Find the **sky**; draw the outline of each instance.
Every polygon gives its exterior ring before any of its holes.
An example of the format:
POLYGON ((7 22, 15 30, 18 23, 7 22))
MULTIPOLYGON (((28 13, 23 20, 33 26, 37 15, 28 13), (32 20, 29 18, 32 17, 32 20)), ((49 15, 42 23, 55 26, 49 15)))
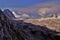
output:
POLYGON ((51 2, 53 1, 58 2, 60 2, 60 0, 0 0, 0 8, 13 8, 17 7, 15 8, 22 7, 28 7, 41 3, 52 1, 51 2))

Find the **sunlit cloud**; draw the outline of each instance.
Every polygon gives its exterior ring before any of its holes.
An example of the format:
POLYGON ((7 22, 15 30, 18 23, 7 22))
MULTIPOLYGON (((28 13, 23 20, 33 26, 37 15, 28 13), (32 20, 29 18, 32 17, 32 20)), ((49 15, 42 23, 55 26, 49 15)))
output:
MULTIPOLYGON (((41 3, 37 4, 27 8, 17 8, 17 12, 18 11, 25 13, 30 13, 28 12, 34 13, 35 12, 39 14, 39 15, 42 14, 40 15, 51 12, 55 12, 59 10, 60 10, 60 3, 59 5, 60 2, 57 2, 53 0, 53 1, 41 3)), ((14 10, 15 10, 15 9, 14 8, 14 10)))

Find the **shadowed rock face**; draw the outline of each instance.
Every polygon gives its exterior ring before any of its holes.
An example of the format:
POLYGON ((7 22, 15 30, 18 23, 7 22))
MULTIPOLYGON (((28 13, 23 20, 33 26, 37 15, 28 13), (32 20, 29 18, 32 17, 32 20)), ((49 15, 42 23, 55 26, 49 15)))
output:
POLYGON ((26 23, 20 20, 21 21, 13 20, 9 20, 9 18, 4 14, 5 13, 0 10, 0 40, 59 40, 60 38, 60 37, 55 35, 57 32, 51 30, 45 27, 37 25, 34 25, 30 23, 26 23))
POLYGON ((10 19, 14 19, 15 17, 12 12, 11 10, 7 9, 5 9, 4 12, 5 16, 9 18, 10 19))

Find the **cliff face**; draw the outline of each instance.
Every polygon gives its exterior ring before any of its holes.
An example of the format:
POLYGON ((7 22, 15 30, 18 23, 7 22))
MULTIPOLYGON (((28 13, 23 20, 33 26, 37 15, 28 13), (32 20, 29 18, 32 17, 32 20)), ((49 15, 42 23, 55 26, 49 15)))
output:
POLYGON ((0 10, 0 40, 59 40, 60 38, 60 37, 55 35, 57 32, 51 30, 45 27, 37 25, 34 25, 30 23, 26 23, 20 20, 21 21, 13 20, 9 20, 9 18, 5 15, 3 11, 0 10))

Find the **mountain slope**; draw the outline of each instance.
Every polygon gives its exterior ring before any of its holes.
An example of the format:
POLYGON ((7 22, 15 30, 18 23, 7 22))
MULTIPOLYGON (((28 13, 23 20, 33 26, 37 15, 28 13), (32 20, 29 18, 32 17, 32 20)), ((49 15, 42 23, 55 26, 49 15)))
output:
POLYGON ((36 25, 45 26, 52 30, 54 30, 58 32, 60 32, 60 18, 44 18, 40 19, 32 19, 24 20, 24 22, 31 23, 36 25))
POLYGON ((35 25, 33 24, 24 22, 20 20, 19 21, 17 20, 11 20, 5 15, 3 11, 0 10, 0 40, 59 40, 60 38, 60 36, 58 36, 54 35, 58 32, 53 31, 48 28, 47 28, 44 26, 35 25))

